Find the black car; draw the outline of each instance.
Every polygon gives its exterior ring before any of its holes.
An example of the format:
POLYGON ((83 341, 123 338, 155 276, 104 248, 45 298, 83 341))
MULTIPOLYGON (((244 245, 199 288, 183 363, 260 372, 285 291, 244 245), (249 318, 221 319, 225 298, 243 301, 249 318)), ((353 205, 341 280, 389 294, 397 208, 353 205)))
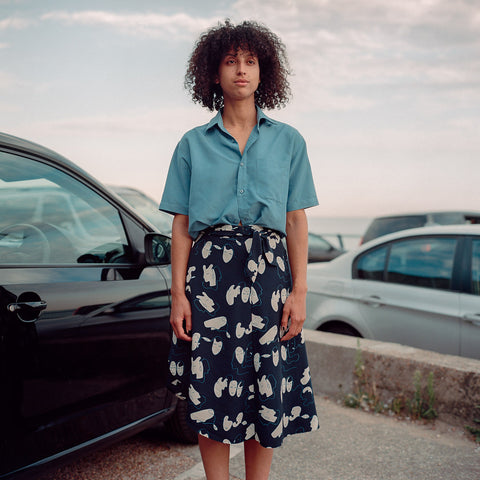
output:
POLYGON ((334 246, 321 235, 310 232, 308 234, 308 263, 319 262, 326 262, 331 260, 335 258, 344 253, 344 250, 334 246))
POLYGON ((38 471, 167 420, 176 427, 176 434, 187 441, 195 441, 195 435, 185 424, 185 403, 180 403, 166 388, 167 358, 171 335, 169 323, 170 305, 170 238, 154 231, 148 222, 96 180, 66 159, 47 149, 24 140, 0 133, 0 478, 34 478, 38 471))

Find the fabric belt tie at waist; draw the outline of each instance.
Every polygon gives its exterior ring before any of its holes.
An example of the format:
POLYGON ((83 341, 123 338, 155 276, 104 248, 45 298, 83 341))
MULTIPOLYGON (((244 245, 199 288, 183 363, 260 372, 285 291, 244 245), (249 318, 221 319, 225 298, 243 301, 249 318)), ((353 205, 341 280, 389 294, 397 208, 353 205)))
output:
POLYGON ((262 273, 262 259, 274 266, 277 266, 281 271, 288 275, 288 264, 286 260, 286 252, 282 240, 284 235, 275 230, 255 225, 251 226, 231 225, 217 225, 206 229, 202 231, 196 241, 197 242, 203 238, 212 236, 217 237, 226 237, 234 239, 240 237, 251 237, 244 240, 245 246, 249 254, 246 267, 253 283, 258 273, 262 273))

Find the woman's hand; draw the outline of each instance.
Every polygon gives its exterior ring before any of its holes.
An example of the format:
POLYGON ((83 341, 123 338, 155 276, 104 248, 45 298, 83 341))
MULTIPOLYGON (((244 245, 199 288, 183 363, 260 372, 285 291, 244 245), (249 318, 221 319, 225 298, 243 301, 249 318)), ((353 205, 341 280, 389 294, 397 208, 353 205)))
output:
POLYGON ((191 306, 185 294, 176 294, 172 296, 172 306, 170 318, 170 323, 177 338, 186 341, 191 341, 192 320, 191 317, 191 306))
POLYGON ((293 290, 288 297, 284 306, 281 323, 281 332, 288 330, 286 334, 281 339, 281 341, 287 341, 299 334, 303 327, 304 322, 306 318, 306 293, 293 290))

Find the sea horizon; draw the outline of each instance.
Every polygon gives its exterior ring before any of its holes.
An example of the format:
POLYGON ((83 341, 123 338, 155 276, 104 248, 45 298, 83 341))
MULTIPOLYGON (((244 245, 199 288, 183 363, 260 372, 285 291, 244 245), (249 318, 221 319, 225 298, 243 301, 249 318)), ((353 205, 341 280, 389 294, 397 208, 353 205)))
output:
POLYGON ((344 249, 349 250, 359 246, 361 238, 373 217, 332 217, 308 216, 308 224, 310 232, 321 235, 332 244, 337 247, 341 246, 339 237, 340 235, 342 240, 344 249))

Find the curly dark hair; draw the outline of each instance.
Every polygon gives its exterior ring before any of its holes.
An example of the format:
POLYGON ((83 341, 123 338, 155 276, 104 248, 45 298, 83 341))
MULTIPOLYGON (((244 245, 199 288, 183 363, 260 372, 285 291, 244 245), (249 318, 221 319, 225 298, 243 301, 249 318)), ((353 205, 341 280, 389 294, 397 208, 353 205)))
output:
POLYGON ((227 19, 224 23, 210 29, 200 36, 189 60, 184 85, 194 101, 211 110, 220 110, 223 106, 223 93, 221 87, 215 81, 220 63, 230 50, 247 50, 257 56, 259 61, 261 81, 255 95, 255 103, 262 109, 284 108, 290 97, 290 89, 288 79, 290 72, 285 46, 278 36, 272 32, 264 25, 251 21, 245 21, 235 26, 227 19))

